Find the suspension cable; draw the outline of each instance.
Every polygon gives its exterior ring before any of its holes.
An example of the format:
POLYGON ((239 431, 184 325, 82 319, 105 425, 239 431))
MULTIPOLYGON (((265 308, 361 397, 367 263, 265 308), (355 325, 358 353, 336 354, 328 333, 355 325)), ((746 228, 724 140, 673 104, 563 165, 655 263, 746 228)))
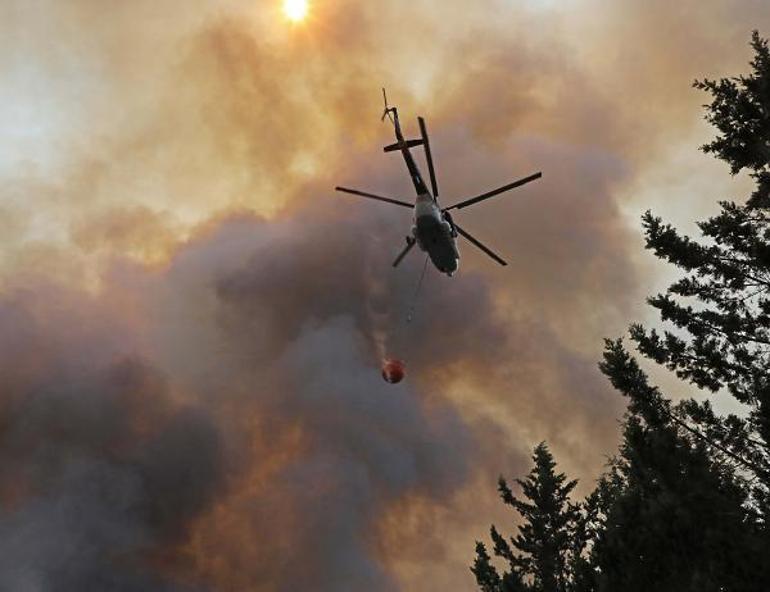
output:
POLYGON ((429 257, 427 254, 426 256, 422 272, 415 291, 413 295, 411 304, 408 313, 406 321, 409 325, 413 320, 417 302, 418 297, 421 291, 422 286, 426 273, 428 265, 429 257))

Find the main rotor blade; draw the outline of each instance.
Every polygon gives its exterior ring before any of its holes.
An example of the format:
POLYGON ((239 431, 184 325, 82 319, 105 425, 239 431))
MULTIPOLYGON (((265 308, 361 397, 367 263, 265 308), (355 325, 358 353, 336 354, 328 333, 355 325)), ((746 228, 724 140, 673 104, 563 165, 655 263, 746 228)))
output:
POLYGON ((429 171, 432 187, 434 198, 438 199, 438 188, 431 151, 425 121, 422 117, 418 117, 418 121, 424 145, 425 153, 429 171))
POLYGON ((411 240, 407 239, 407 246, 403 250, 398 256, 394 262, 393 265, 394 268, 397 267, 414 246, 416 244, 416 240, 411 240))
POLYGON ((484 245, 479 241, 456 224, 454 226, 457 232, 493 259, 497 262, 503 266, 507 266, 507 263, 490 249, 484 245))
POLYGON ((391 198, 379 196, 377 195, 343 187, 336 187, 335 190, 337 191, 385 202, 409 208, 413 208, 414 204, 391 198))
POLYGON ((493 197, 510 190, 519 187, 542 177, 542 173, 539 172, 519 180, 512 183, 491 191, 448 207, 444 211, 455 209, 461 209, 479 202, 493 197))

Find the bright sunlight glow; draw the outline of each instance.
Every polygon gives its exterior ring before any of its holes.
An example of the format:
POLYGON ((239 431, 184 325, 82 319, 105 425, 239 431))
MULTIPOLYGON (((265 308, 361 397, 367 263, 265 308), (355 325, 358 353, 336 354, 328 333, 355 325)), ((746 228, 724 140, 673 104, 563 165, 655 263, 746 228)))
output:
POLYGON ((298 22, 304 19, 308 11, 308 4, 307 0, 284 0, 283 8, 284 12, 288 19, 294 22, 298 22))

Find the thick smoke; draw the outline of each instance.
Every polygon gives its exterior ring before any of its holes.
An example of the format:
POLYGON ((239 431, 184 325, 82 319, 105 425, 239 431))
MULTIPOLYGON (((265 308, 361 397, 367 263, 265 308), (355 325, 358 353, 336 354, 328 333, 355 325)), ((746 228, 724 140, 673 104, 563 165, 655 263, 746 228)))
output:
POLYGON ((391 388, 379 378, 377 349, 366 305, 368 264, 359 245, 370 235, 367 216, 330 214, 326 208, 315 208, 284 222, 255 220, 248 216, 224 223, 192 259, 180 258, 180 279, 192 270, 186 266, 216 252, 209 268, 194 270, 197 278, 209 276, 202 288, 216 294, 216 330, 222 341, 236 346, 217 362, 229 366, 227 384, 238 385, 237 411, 252 410, 243 437, 250 440, 241 483, 200 529, 202 555, 216 555, 218 562, 204 566, 204 572, 220 586, 251 587, 257 582, 266 590, 288 590, 312 586, 319 590, 397 589, 378 556, 377 532, 381 517, 405 497, 447 501, 465 480, 476 449, 469 429, 445 400, 426 402, 413 388, 391 388))
POLYGON ((190 519, 208 506, 222 482, 221 441, 213 422, 199 407, 176 401, 161 373, 125 349, 127 343, 122 327, 106 318, 99 304, 82 304, 83 294, 70 294, 48 286, 37 292, 17 293, 0 303, 0 326, 2 425, 0 433, 0 492, 4 507, 0 520, 0 588, 11 590, 167 590, 178 589, 148 566, 155 554, 186 535, 190 519))
POLYGON ((7 586, 46 590, 115 589, 159 589, 170 576, 219 589, 241 589, 392 590, 397 586, 377 556, 378 518, 405 496, 438 501, 451 495, 465 481, 475 446, 469 430, 446 402, 425 403, 414 389, 387 387, 379 377, 363 304, 365 277, 362 258, 345 257, 365 235, 365 219, 352 219, 351 232, 327 241, 332 220, 318 212, 284 223, 262 221, 246 215, 224 222, 208 237, 183 249, 167 271, 150 277, 140 270, 116 268, 101 297, 82 302, 49 286, 5 304, 3 311, 3 472, 0 486, 8 505, 1 529, 8 547, 0 575, 7 586), (111 323, 110 315, 130 302, 138 319, 153 319, 152 324, 111 323), (197 317, 208 299, 214 310, 197 317), (56 308, 65 302, 66 315, 56 308))
MULTIPOLYGON (((181 581, 217 590, 248 587, 279 591, 311 586, 319 590, 397 590, 398 584, 388 567, 392 549, 382 547, 394 538, 412 546, 420 541, 413 533, 393 533, 393 516, 426 504, 449 507, 489 452, 507 445, 503 433, 487 425, 470 410, 465 420, 443 392, 461 372, 482 387, 490 366, 507 367, 507 356, 525 356, 535 368, 518 367, 510 384, 513 397, 533 384, 540 362, 522 347, 496 311, 490 287, 474 272, 427 293, 414 326, 405 328, 415 387, 390 387, 380 380, 374 333, 366 303, 371 262, 358 246, 371 237, 375 214, 361 207, 342 215, 319 206, 281 220, 268 221, 244 214, 223 220, 179 251, 166 270, 154 271, 125 263, 114 265, 96 298, 43 284, 12 293, 4 307, 5 412, 2 451, 8 458, 1 485, 8 503, 6 540, 26 539, 27 545, 13 544, 5 572, 10 582, 37 582, 41 589, 74 590, 89 586, 131 590, 181 581), (472 348, 479 362, 462 353, 457 342, 472 348), (74 554, 51 557, 60 544, 74 554), (452 314, 472 306, 474 315, 452 314)), ((390 283, 389 299, 397 309, 413 291, 406 274, 390 283)), ((532 344, 543 339, 530 329, 523 329, 532 344)), ((374 258, 386 270, 387 251, 374 258)))
POLYGON ((12 2, 0 6, 3 95, 0 118, 12 145, 0 145, 0 503, 0 589, 39 591, 112 590, 211 591, 473 589, 467 566, 474 541, 500 515, 493 484, 498 474, 522 474, 532 445, 548 438, 559 460, 587 486, 614 445, 621 402, 595 370, 602 336, 620 333, 646 291, 620 197, 671 143, 690 138, 701 98, 689 90, 690 78, 736 71, 745 60, 744 44, 760 10, 747 0, 730 8, 695 3, 505 2, 314 2, 311 22, 291 29, 281 21, 278 2, 134 2, 107 10, 96 0, 12 2), (390 132, 377 126, 383 84, 414 134, 414 115, 427 115, 444 204, 540 170, 543 181, 459 216, 463 225, 511 261, 504 271, 463 243, 461 273, 451 280, 429 272, 412 324, 405 322, 423 260, 413 253, 396 273, 389 268, 409 227, 408 212, 332 194, 331 186, 344 184, 403 197, 412 195, 399 160, 381 155, 390 132), (378 374, 383 350, 406 359, 410 377, 399 387, 385 386, 378 374))

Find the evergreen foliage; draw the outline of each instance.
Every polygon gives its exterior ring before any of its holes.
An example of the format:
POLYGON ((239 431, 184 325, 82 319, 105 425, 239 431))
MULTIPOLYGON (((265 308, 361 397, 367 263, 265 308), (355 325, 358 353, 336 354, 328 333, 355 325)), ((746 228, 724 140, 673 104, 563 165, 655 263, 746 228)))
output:
POLYGON ((670 286, 667 292, 649 299, 649 303, 658 310, 662 321, 671 323, 675 328, 662 332, 633 325, 630 334, 640 353, 698 387, 713 392, 725 390, 746 407, 746 415, 717 416, 709 402, 686 401, 679 408, 709 439, 743 460, 740 468, 759 483, 754 495, 756 503, 765 498, 770 487, 770 270, 770 80, 770 52, 767 41, 754 32, 752 42, 755 54, 750 75, 731 79, 696 81, 695 86, 710 93, 714 99, 707 109, 707 119, 717 127, 721 135, 702 149, 728 162, 734 175, 746 168, 757 183, 756 191, 745 205, 722 201, 720 214, 698 224, 704 238, 699 242, 682 235, 674 228, 648 212, 643 219, 647 246, 656 256, 678 266, 685 276, 670 286))
POLYGON ((669 404, 655 387, 651 387, 637 363, 619 342, 609 342, 602 367, 614 385, 631 399, 619 455, 613 466, 616 480, 603 529, 597 534, 592 553, 594 590, 731 591, 757 590, 757 583, 767 580, 766 552, 757 531, 751 524, 755 516, 747 505, 747 492, 742 480, 736 476, 736 467, 714 451, 708 441, 697 437, 672 419, 669 404))
POLYGON ((581 532, 582 515, 579 507, 570 501, 570 495, 578 481, 568 481, 563 473, 556 473, 556 463, 544 442, 535 448, 532 459, 535 466, 525 479, 516 481, 522 491, 522 497, 516 497, 506 481, 501 476, 498 488, 502 501, 517 511, 522 520, 517 537, 506 540, 493 525, 490 533, 494 544, 494 554, 506 562, 508 569, 501 577, 493 565, 484 545, 477 542, 477 559, 472 569, 482 590, 486 592, 565 592, 572 590, 573 570, 577 558, 584 549, 574 543, 582 539, 581 532))
POLYGON ((664 292, 649 299, 667 330, 658 330, 632 324, 629 334, 639 354, 669 370, 700 392, 698 397, 675 404, 651 381, 621 340, 607 341, 601 368, 616 389, 629 400, 620 449, 593 491, 580 506, 567 499, 575 484, 554 472, 555 463, 543 444, 535 450, 535 468, 521 484, 526 501, 515 498, 503 480, 500 484, 501 495, 522 517, 519 535, 508 544, 493 527, 494 554, 508 563, 509 570, 500 578, 483 544, 478 545, 474 572, 483 591, 644 592, 745 592, 770 589, 770 47, 755 31, 751 43, 754 53, 749 75, 726 79, 697 81, 693 86, 710 94, 705 117, 719 131, 716 139, 701 148, 727 163, 732 174, 747 172, 755 182, 755 189, 745 203, 720 202, 721 212, 698 225, 702 236, 693 240, 649 212, 642 218, 648 250, 681 270, 683 276, 664 292), (720 416, 710 404, 708 394, 719 392, 732 396, 745 412, 720 416))

